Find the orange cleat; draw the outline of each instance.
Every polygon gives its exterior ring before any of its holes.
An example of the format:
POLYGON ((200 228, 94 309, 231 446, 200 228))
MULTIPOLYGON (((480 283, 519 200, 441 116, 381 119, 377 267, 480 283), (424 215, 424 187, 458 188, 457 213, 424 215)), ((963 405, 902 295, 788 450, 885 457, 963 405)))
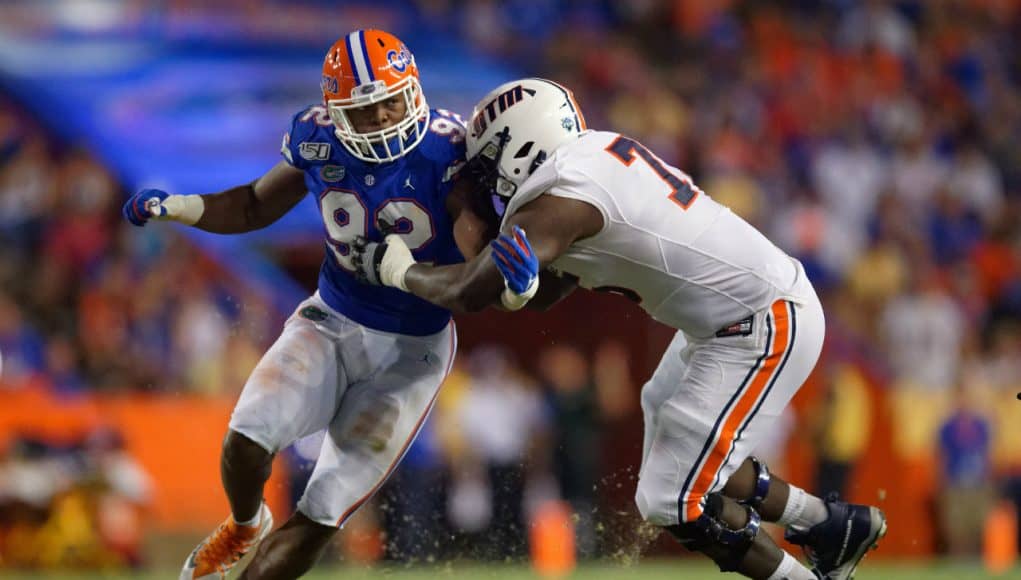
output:
POLYGON ((238 526, 231 515, 209 536, 202 541, 188 557, 180 574, 180 580, 203 580, 224 579, 226 575, 241 559, 249 551, 270 532, 273 524, 272 514, 264 502, 260 510, 260 523, 255 526, 238 526))

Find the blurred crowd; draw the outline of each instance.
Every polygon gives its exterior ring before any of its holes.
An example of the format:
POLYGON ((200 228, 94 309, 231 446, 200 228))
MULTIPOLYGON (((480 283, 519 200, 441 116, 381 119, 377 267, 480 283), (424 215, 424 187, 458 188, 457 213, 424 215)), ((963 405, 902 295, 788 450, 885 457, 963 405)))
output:
POLYGON ((124 193, 110 172, 85 149, 55 139, 10 101, 0 99, 0 351, 3 357, 0 390, 39 386, 70 394, 85 391, 154 390, 216 394, 238 389, 276 333, 280 319, 257 295, 223 273, 223 268, 202 253, 174 227, 131 228, 119 215, 124 193))
POLYGON ((828 340, 821 366, 828 394, 804 419, 817 444, 816 492, 846 492, 853 466, 866 453, 875 408, 890 409, 894 451, 901 460, 938 466, 918 484, 921 495, 932 491, 941 546, 952 555, 975 555, 980 549, 983 522, 999 495, 1014 499, 1021 520, 1021 390, 1021 2, 1014 0, 827 0, 753 1, 643 0, 632 2, 418 0, 419 9, 448 23, 483 53, 512 58, 532 74, 554 79, 574 90, 591 128, 615 130, 639 139, 660 157, 690 173, 701 188, 755 225, 804 264, 826 305, 828 340))
MULTIPOLYGON (((479 52, 516 62, 527 73, 556 79, 574 90, 591 127, 626 132, 693 176, 701 188, 748 220, 804 263, 826 304, 828 338, 819 369, 824 395, 797 418, 798 431, 811 440, 815 457, 814 491, 847 493, 855 468, 867 458, 877 426, 889 417, 891 449, 902 465, 933 466, 912 483, 935 514, 939 546, 952 555, 976 554, 984 523, 999 498, 1010 498, 1021 509, 1021 320, 1021 2, 1014 0, 861 0, 717 1, 417 0, 411 4, 439 30, 461 35, 479 52)), ((0 389, 40 385, 66 393, 131 389, 223 393, 238 389, 281 322, 258 297, 227 276, 173 227, 134 229, 120 224, 121 192, 111 174, 85 150, 51 140, 10 102, 0 101, 0 389)), ((600 435, 606 423, 633 412, 637 388, 615 373, 628 364, 611 347, 598 355, 564 346, 541 351, 533 379, 499 347, 475 349, 450 379, 428 426, 379 500, 374 529, 387 529, 387 545, 378 547, 398 559, 425 560, 471 554, 500 558, 525 554, 527 513, 544 498, 563 497, 577 514, 579 553, 609 553, 598 533, 613 510, 600 503, 600 435)), ((287 451, 296 491, 319 445, 313 438, 287 451)))
MULTIPOLYGON (((56 140, 13 102, 0 98, 0 394, 35 391, 71 402, 83 396, 148 391, 218 395, 237 391, 270 339, 275 318, 261 300, 228 277, 172 228, 133 229, 122 224, 119 209, 123 193, 109 171, 85 150, 56 140)), ((140 565, 143 561, 142 546, 151 482, 144 469, 126 449, 121 434, 107 426, 85 428, 70 420, 65 426, 43 432, 18 429, 0 436, 0 560, 6 567, 45 568, 76 566, 103 568, 140 565)), ((42 407, 14 411, 27 414, 51 412, 42 407)))

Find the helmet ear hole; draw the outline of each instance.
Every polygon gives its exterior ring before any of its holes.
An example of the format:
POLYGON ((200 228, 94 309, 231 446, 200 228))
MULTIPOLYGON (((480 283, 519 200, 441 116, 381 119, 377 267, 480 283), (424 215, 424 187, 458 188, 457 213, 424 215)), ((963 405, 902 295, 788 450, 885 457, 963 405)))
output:
POLYGON ((519 159, 527 157, 531 150, 535 142, 533 141, 529 141, 524 144, 519 149, 514 156, 514 159, 519 159))

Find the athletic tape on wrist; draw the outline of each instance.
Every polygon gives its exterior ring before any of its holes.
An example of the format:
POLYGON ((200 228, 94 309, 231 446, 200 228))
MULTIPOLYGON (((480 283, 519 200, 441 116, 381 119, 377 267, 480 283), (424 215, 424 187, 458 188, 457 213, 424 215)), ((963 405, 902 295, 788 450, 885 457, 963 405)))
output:
POLYGON ((204 199, 199 195, 170 195, 160 204, 166 209, 167 215, 163 218, 176 221, 188 225, 193 225, 200 220, 204 212, 204 199))
POLYGON ((503 306, 509 310, 518 310, 524 307, 527 303, 537 292, 539 285, 539 279, 536 275, 524 292, 520 294, 516 293, 507 286, 501 294, 501 302, 503 306))

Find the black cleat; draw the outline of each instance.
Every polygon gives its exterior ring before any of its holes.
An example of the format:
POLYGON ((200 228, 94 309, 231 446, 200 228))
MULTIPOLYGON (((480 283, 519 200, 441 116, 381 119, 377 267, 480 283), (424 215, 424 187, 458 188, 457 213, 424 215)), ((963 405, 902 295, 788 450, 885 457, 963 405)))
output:
POLYGON ((839 500, 837 494, 830 494, 824 499, 829 515, 826 520, 804 531, 789 529, 785 532, 785 539, 794 544, 802 546, 818 578, 822 580, 845 580, 853 578, 857 566, 869 550, 877 548, 879 540, 887 533, 886 517, 880 509, 872 506, 852 504, 839 500))

